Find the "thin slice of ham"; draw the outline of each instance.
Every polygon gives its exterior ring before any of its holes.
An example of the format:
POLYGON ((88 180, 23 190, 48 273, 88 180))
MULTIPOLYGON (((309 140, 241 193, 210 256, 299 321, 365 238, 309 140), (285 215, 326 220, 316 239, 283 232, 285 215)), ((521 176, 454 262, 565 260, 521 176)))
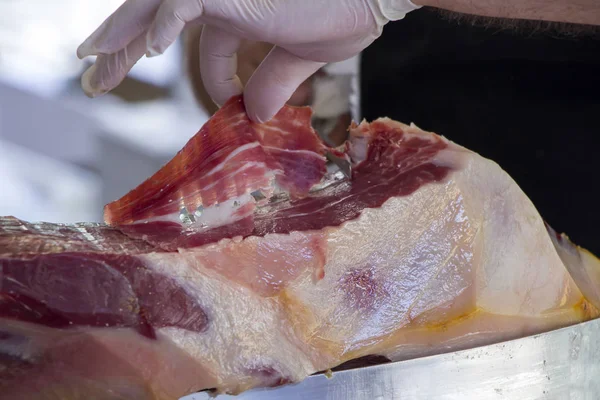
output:
POLYGON ((252 123, 247 116, 241 96, 230 99, 202 128, 171 161, 151 177, 122 198, 105 206, 105 222, 119 226, 131 236, 141 238, 169 250, 184 247, 192 247, 241 234, 247 234, 256 204, 272 193, 275 185, 295 197, 305 196, 313 186, 321 180, 326 173, 325 154, 326 148, 310 125, 311 111, 308 107, 301 108, 285 107, 267 124, 252 123))
POLYGON ((548 227, 524 193, 498 165, 439 136, 385 118, 352 126, 344 151, 354 165, 352 181, 324 173, 323 145, 314 141, 309 145, 274 144, 269 131, 292 144, 312 140, 309 110, 285 107, 268 129, 248 122, 239 99, 232 99, 173 160, 147 182, 106 208, 107 224, 32 224, 12 218, 0 218, 0 393, 8 399, 175 399, 205 388, 230 393, 300 381, 310 374, 339 366, 401 360, 471 347, 559 328, 600 316, 600 261, 548 227), (260 164, 262 169, 246 181, 243 172, 260 164), (198 218, 206 228, 185 219, 202 207, 198 218), (210 195, 213 181, 225 188, 210 195), (235 142, 238 129, 248 140, 235 142), (245 202, 249 210, 235 215, 245 202), (231 135, 224 143, 217 135, 231 135), (187 209, 179 221, 181 204, 187 209))

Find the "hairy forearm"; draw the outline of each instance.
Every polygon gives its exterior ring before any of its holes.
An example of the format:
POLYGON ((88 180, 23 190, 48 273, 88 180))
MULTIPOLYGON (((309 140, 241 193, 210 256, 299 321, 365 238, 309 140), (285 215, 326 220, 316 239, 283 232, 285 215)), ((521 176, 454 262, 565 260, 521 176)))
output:
POLYGON ((467 14, 488 17, 545 21, 591 25, 600 25, 600 0, 595 0, 412 0, 417 4, 467 14))

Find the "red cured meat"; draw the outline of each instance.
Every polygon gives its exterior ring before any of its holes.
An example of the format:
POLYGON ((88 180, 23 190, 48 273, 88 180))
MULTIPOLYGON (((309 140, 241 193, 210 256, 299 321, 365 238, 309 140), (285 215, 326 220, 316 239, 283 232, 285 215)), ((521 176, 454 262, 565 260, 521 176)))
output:
POLYGON ((157 251, 151 247, 128 238, 116 230, 94 225, 66 226, 57 226, 50 224, 28 224, 15 219, 3 220, 0 236, 0 270, 2 274, 0 281, 0 318, 10 318, 55 328, 67 328, 80 326, 99 327, 130 327, 149 338, 155 338, 154 329, 171 326, 201 332, 207 328, 208 319, 202 308, 184 288, 170 277, 148 269, 135 255, 157 251))
MULTIPOLYGON (((131 237, 141 238, 166 250, 195 247, 237 236, 263 236, 270 233, 283 233, 306 230, 318 230, 328 226, 337 226, 358 216, 364 208, 378 207, 390 197, 409 195, 424 184, 442 181, 451 169, 447 166, 434 165, 431 161, 436 154, 448 146, 447 142, 438 136, 408 134, 399 126, 392 127, 381 120, 353 128, 354 135, 361 134, 360 140, 354 141, 354 150, 348 146, 348 154, 357 158, 358 147, 362 147, 365 152, 361 159, 357 159, 351 182, 344 180, 337 181, 317 193, 306 195, 311 186, 319 181, 324 174, 320 158, 303 152, 301 157, 286 150, 270 151, 285 172, 279 175, 278 182, 287 187, 296 187, 295 195, 301 192, 305 195, 300 198, 296 196, 263 207, 255 214, 253 204, 246 204, 247 212, 222 226, 197 228, 173 221, 145 221, 158 206, 161 212, 180 212, 176 205, 165 208, 161 206, 166 198, 174 204, 198 200, 197 196, 177 198, 178 190, 165 194, 158 203, 151 203, 152 196, 137 198, 147 191, 141 189, 156 181, 176 182, 182 170, 193 170, 195 159, 183 157, 187 149, 207 146, 213 135, 223 135, 222 131, 213 127, 235 111, 235 119, 241 111, 238 100, 230 103, 215 115, 215 122, 209 122, 172 161, 146 182, 123 198, 107 206, 106 222, 114 224, 131 237), (143 223, 128 224, 114 218, 110 211, 119 204, 133 204, 137 201, 149 204, 147 213, 136 215, 135 220, 141 219, 143 223), (309 176, 311 180, 298 180, 297 176, 309 176)), ((264 136, 261 142, 270 149, 290 145, 296 149, 316 149, 321 153, 322 145, 315 142, 314 132, 308 128, 307 109, 286 106, 269 126, 259 130, 264 136), (285 135, 278 129, 289 129, 285 135), (296 119, 292 124, 288 118, 296 119)), ((232 170, 240 170, 245 163, 260 163, 265 154, 257 151, 241 153, 234 163, 230 160, 225 164, 232 170)), ((233 135, 239 130, 242 134, 255 135, 254 124, 245 118, 242 122, 233 122, 236 127, 226 131, 224 135, 233 135)), ((267 186, 263 180, 259 185, 237 185, 238 191, 222 191, 218 202, 240 195, 245 191, 267 186)), ((196 173, 187 175, 181 186, 194 185, 193 177, 202 175, 200 168, 196 173)), ((256 175, 263 178, 266 170, 260 170, 256 175)), ((210 168, 219 168, 215 161, 210 168)))
POLYGON ((281 187, 296 196, 305 195, 313 185, 321 179, 325 172, 324 146, 310 125, 311 112, 309 108, 285 107, 267 124, 256 124, 247 117, 242 100, 240 96, 231 99, 217 112, 171 161, 150 178, 122 198, 105 206, 105 221, 113 225, 122 225, 179 212, 182 206, 193 212, 198 206, 208 207, 239 195, 269 186, 273 176, 281 187))
POLYGON ((365 160, 360 161, 353 169, 352 181, 341 180, 312 195, 302 199, 286 201, 276 205, 255 217, 255 225, 252 234, 262 236, 269 233, 284 233, 300 230, 318 230, 330 226, 336 226, 358 217, 364 208, 375 208, 381 206, 389 197, 408 196, 423 185, 443 181, 451 170, 449 166, 437 165, 432 162, 437 153, 449 146, 442 138, 434 136, 419 137, 405 133, 400 126, 394 127, 387 126, 381 121, 376 121, 368 125, 367 132, 368 140, 365 144, 368 149, 365 160))

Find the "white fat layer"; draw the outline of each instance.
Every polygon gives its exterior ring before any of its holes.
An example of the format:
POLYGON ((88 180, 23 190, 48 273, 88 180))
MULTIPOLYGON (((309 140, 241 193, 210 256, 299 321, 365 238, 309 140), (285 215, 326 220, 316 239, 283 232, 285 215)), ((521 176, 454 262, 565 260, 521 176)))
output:
MULTIPOLYGON (((327 260, 324 279, 316 284, 307 277, 300 277, 289 289, 310 311, 311 319, 295 321, 298 326, 305 326, 306 341, 316 337, 328 343, 343 343, 345 351, 355 351, 367 342, 411 327, 415 320, 430 323, 443 323, 479 309, 498 318, 502 316, 523 318, 534 327, 543 329, 542 319, 550 313, 563 315, 561 309, 570 309, 561 320, 565 323, 581 296, 554 248, 541 218, 529 200, 513 181, 497 165, 474 154, 463 152, 465 169, 451 173, 447 181, 423 186, 410 196, 391 198, 381 208, 364 210, 359 218, 345 223, 342 228, 328 228, 327 260), (353 285, 343 285, 358 271, 365 272, 353 285)), ((510 332, 517 332, 511 323, 501 323, 498 328, 510 332)), ((460 332, 466 335, 474 332, 460 332)))
POLYGON ((247 144, 246 144, 239 147, 233 151, 220 163, 211 170, 204 175, 207 177, 214 174, 222 170, 224 165, 226 165, 230 160, 234 158, 241 153, 247 150, 255 148, 260 146, 260 142, 252 142, 247 144))
MULTIPOLYGON (((197 211, 193 214, 196 221, 184 225, 187 230, 198 231, 204 231, 223 226, 233 223, 249 215, 254 211, 250 209, 246 214, 235 214, 235 212, 244 206, 250 204, 255 203, 255 200, 250 193, 246 193, 210 207, 201 209, 201 211, 197 211)), ((136 224, 140 224, 152 222, 167 222, 182 223, 180 217, 180 213, 174 213, 163 216, 150 218, 136 222, 136 224)))
POLYGON ((173 277, 181 286, 205 311, 208 317, 208 328, 205 332, 197 333, 171 327, 158 330, 187 353, 207 368, 216 372, 222 382, 239 382, 252 378, 252 370, 271 368, 278 372, 284 377, 294 380, 301 380, 314 371, 314 366, 293 342, 295 338, 291 335, 281 310, 281 306, 275 298, 260 297, 250 290, 232 282, 196 263, 192 265, 189 257, 182 257, 175 253, 163 254, 154 254, 141 256, 146 265, 156 271, 173 277))
POLYGON ((291 150, 268 146, 263 146, 264 148, 269 150, 272 151, 276 151, 288 153, 301 154, 307 155, 318 159, 326 159, 323 156, 310 150, 291 150))
MULTIPOLYGON (((262 162, 245 162, 243 166, 237 170, 233 171, 228 175, 223 176, 218 180, 212 182, 204 187, 203 190, 208 190, 219 184, 224 180, 231 179, 236 175, 249 169, 257 166, 266 169, 266 164, 262 162)), ((273 180, 274 174, 277 170, 272 171, 265 172, 265 176, 271 181, 273 180)))
MULTIPOLYGON (((268 135, 278 135, 284 138, 288 136, 292 136, 296 134, 296 131, 287 129, 288 128, 284 129, 277 125, 271 125, 267 124, 261 126, 261 129, 256 130, 256 134, 260 136, 261 139, 268 135)), ((301 120, 296 119, 292 121, 288 121, 289 124, 291 122, 292 126, 299 128, 303 128, 305 123, 301 120)))
POLYGON ((480 221, 481 229, 481 244, 480 253, 481 261, 477 267, 478 307, 497 314, 530 316, 539 315, 562 306, 568 306, 567 300, 581 297, 581 293, 574 287, 572 279, 555 249, 541 217, 530 200, 510 177, 495 163, 473 153, 463 173, 456 175, 455 180, 465 196, 465 202, 471 219, 480 221))
POLYGON ((449 168, 455 171, 458 171, 464 169, 468 160, 468 157, 463 157, 461 153, 463 150, 459 146, 451 146, 438 152, 431 161, 435 165, 441 167, 449 168))
POLYGON ((255 202, 254 198, 248 193, 245 194, 204 209, 201 211, 196 211, 195 216, 196 221, 191 225, 196 229, 210 229, 230 224, 252 213, 253 209, 244 214, 236 215, 235 214, 241 207, 255 202))
MULTIPOLYGON (((470 336, 479 335, 478 345, 500 338, 536 332, 576 320, 574 304, 582 298, 556 252, 539 214, 517 185, 494 163, 468 152, 456 152, 463 160, 464 169, 452 172, 444 182, 425 185, 409 196, 391 198, 378 208, 364 210, 359 218, 324 230, 327 235, 325 277, 317 283, 310 274, 303 274, 287 285, 285 305, 276 297, 264 298, 214 272, 175 254, 150 254, 141 256, 153 270, 175 277, 207 312, 210 327, 202 334, 166 327, 160 331, 189 354, 215 371, 223 383, 251 379, 250 369, 268 366, 295 380, 331 365, 332 358, 363 352, 373 354, 372 346, 377 346, 385 338, 388 348, 376 353, 397 357, 425 355, 440 340, 446 343, 446 351, 468 345, 470 336), (454 330, 447 330, 444 337, 434 334, 435 330, 419 329, 421 323, 442 324, 479 309, 482 315, 454 330)), ((260 239, 265 246, 279 235, 273 234, 260 239)), ((291 243, 289 252, 296 251, 291 243)))
POLYGON ((381 208, 365 210, 358 219, 347 222, 341 228, 329 230, 325 278, 316 285, 309 279, 298 280, 291 289, 296 297, 306 305, 315 317, 314 326, 306 326, 311 335, 327 341, 344 343, 347 351, 355 350, 361 342, 397 331, 422 314, 452 300, 465 291, 473 292, 474 274, 472 267, 477 236, 477 225, 470 221, 465 213, 462 194, 453 182, 428 185, 410 196, 391 198, 381 208))

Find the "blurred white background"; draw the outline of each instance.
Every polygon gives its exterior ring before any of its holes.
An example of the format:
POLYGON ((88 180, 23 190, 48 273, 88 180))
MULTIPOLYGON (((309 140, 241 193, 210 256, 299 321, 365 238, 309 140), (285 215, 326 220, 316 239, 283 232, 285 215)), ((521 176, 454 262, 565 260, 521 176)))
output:
MULTIPOLYGON (((86 98, 80 86, 80 76, 94 59, 79 60, 76 56, 77 46, 125 0, 0 0, 0 145, 0 216, 12 215, 25 220, 56 222, 101 221, 103 205, 120 197, 143 181, 169 160, 208 119, 208 114, 195 98, 186 70, 182 42, 175 43, 160 57, 140 60, 122 84, 109 94, 95 99, 86 98)), ((328 74, 337 78, 314 81, 315 116, 325 113, 334 123, 350 104, 354 118, 359 119, 356 109, 358 94, 357 75, 358 57, 326 66, 328 74)))
POLYGON ((160 57, 140 60, 120 90, 100 98, 87 99, 79 87, 79 77, 92 60, 77 60, 76 48, 101 22, 121 4, 123 0, 0 0, 0 155, 0 215, 12 215, 26 220, 59 222, 102 221, 102 205, 119 197, 146 178, 177 152, 208 118, 194 98, 185 75, 182 51, 179 42, 160 57))

